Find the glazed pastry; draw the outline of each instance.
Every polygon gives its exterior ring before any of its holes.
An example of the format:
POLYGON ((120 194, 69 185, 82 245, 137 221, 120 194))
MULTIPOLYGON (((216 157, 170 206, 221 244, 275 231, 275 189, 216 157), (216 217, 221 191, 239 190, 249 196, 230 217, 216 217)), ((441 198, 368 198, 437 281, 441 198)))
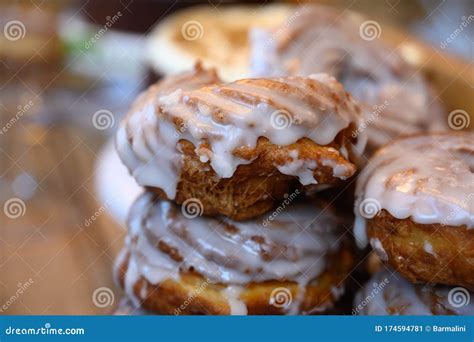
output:
POLYGON ((395 272, 384 270, 375 274, 370 280, 357 294, 354 301, 354 305, 353 314, 364 315, 474 315, 474 301, 470 298, 474 298, 474 294, 470 293, 462 287, 426 286, 412 284, 395 272))
POLYGON ((359 175, 356 188, 355 221, 355 237, 360 246, 365 246, 368 240, 380 258, 391 265, 404 276, 413 282, 438 283, 466 287, 474 291, 474 133, 444 133, 429 135, 416 135, 399 140, 378 151, 359 175))
POLYGON ((237 220, 249 219, 267 211, 286 194, 305 186, 324 188, 350 178, 356 171, 355 160, 364 146, 364 139, 351 137, 351 132, 360 122, 359 109, 337 81, 323 74, 314 75, 306 78, 292 77, 273 79, 249 79, 227 84, 221 84, 198 87, 204 83, 212 84, 218 81, 214 73, 198 67, 194 72, 168 79, 152 87, 140 97, 119 129, 117 136, 118 153, 139 184, 155 191, 160 197, 170 199, 180 204, 190 199, 200 200, 204 215, 222 214, 237 220))
POLYGON ((127 295, 135 305, 160 314, 286 314, 319 313, 331 307, 344 291, 344 281, 352 264, 352 254, 341 242, 337 220, 328 210, 322 210, 315 206, 294 203, 278 214, 260 218, 247 222, 236 222, 226 218, 191 217, 184 207, 181 208, 170 202, 157 199, 149 192, 142 195, 133 206, 129 221, 129 232, 124 249, 116 264, 116 274, 127 295))
POLYGON ((253 76, 260 77, 294 75, 303 76, 320 72, 325 72, 335 77, 360 103, 365 119, 363 123, 353 134, 355 135, 367 131, 370 152, 403 134, 438 130, 447 128, 447 120, 444 116, 442 108, 422 76, 399 55, 395 49, 385 46, 377 36, 381 31, 377 24, 349 11, 342 12, 334 8, 322 5, 304 5, 296 9, 283 24, 271 31, 257 30, 253 33, 253 76))
POLYGON ((147 38, 146 56, 149 63, 159 74, 170 75, 188 71, 193 68, 196 61, 200 59, 207 68, 216 68, 223 79, 228 82, 248 77, 249 73, 250 48, 249 31, 254 27, 265 28, 280 24, 291 12, 292 7, 285 4, 268 4, 264 6, 257 5, 235 6, 221 6, 217 9, 209 5, 205 6, 196 6, 183 10, 178 11, 159 22, 147 38))
POLYGON ((150 315, 151 313, 145 310, 138 306, 138 307, 133 304, 128 298, 124 297, 122 298, 121 298, 116 309, 115 310, 114 315, 128 316, 132 315, 135 316, 150 315))

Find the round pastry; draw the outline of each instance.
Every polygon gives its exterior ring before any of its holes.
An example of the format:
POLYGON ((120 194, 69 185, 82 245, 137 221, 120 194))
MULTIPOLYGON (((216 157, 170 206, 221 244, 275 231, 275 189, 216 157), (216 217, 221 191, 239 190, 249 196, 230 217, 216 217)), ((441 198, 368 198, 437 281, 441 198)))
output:
POLYGON ((474 315, 474 301, 470 297, 474 298, 474 294, 461 287, 429 286, 416 285, 412 284, 395 272, 385 270, 377 272, 364 287, 359 291, 355 297, 354 302, 353 314, 362 315, 474 315))
POLYGON ((382 32, 379 24, 349 11, 342 11, 323 5, 302 5, 280 26, 272 30, 254 30, 253 35, 253 44, 252 62, 253 76, 262 77, 292 75, 304 76, 323 71, 333 76, 360 102, 365 119, 362 125, 352 133, 356 135, 366 131, 369 139, 369 153, 400 135, 443 129, 447 128, 447 121, 439 102, 433 95, 432 91, 415 67, 410 66, 395 49, 388 47, 378 39, 382 32))
POLYGON ((196 6, 180 11, 168 16, 157 25, 147 38, 147 58, 152 67, 160 74, 167 75, 181 73, 192 69, 197 60, 201 60, 207 68, 216 68, 223 79, 228 82, 248 77, 249 73, 250 48, 249 31, 254 27, 266 28, 276 25, 283 21, 285 17, 291 13, 291 6, 280 4, 272 4, 264 6, 255 5, 237 6, 221 6, 215 8, 211 6, 196 6))
POLYGON ((425 282, 464 286, 474 291, 474 133, 444 133, 429 135, 417 135, 401 139, 377 152, 360 174, 357 181, 355 211, 356 216, 355 229, 356 239, 360 246, 366 245, 368 240, 381 259, 387 262, 404 276, 413 282, 425 282))
POLYGON ((171 202, 157 199, 150 193, 146 193, 137 200, 132 209, 129 221, 129 232, 124 249, 116 264, 116 272, 119 282, 135 305, 158 314, 282 314, 319 313, 331 307, 344 291, 344 282, 352 264, 352 254, 341 242, 337 220, 329 211, 320 209, 316 206, 294 203, 277 213, 248 222, 236 222, 226 218, 193 217, 184 207, 180 208, 171 202))
POLYGON ((331 186, 352 176, 356 171, 355 160, 363 149, 365 142, 363 138, 351 137, 351 132, 360 123, 359 108, 336 80, 323 74, 314 75, 306 78, 296 77, 269 79, 248 79, 226 84, 215 84, 218 80, 214 72, 205 70, 198 66, 195 71, 167 79, 153 86, 139 98, 117 132, 117 149, 122 160, 140 185, 150 188, 163 198, 173 200, 180 204, 191 199, 198 200, 206 215, 222 214, 237 220, 250 219, 267 211, 286 194, 304 186, 322 188, 331 186))

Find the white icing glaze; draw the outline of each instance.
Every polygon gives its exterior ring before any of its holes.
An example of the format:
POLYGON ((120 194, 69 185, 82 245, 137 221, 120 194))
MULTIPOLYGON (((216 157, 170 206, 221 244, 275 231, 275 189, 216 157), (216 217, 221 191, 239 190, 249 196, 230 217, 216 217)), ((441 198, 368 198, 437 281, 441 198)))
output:
MULTIPOLYGON (((403 133, 407 134, 421 131, 447 129, 447 121, 440 105, 419 73, 411 66, 392 48, 385 46, 380 39, 367 41, 363 39, 363 34, 359 30, 364 27, 365 18, 348 11, 342 12, 329 6, 305 4, 297 9, 291 17, 297 16, 297 20, 288 21, 271 31, 256 29, 252 34, 252 72, 255 77, 294 75, 303 76, 323 72, 335 76, 361 104, 366 120, 356 133, 367 130, 369 141, 374 148, 380 146, 403 133)), ((374 26, 374 34, 378 32, 374 26)))
POLYGON ((227 300, 230 306, 230 315, 247 315, 248 312, 246 304, 239 297, 243 287, 235 285, 227 286, 221 293, 227 300))
POLYGON ((297 176, 299 180, 302 185, 317 184, 317 182, 314 177, 313 172, 316 166, 316 162, 312 160, 298 159, 298 153, 297 149, 292 151, 290 151, 289 155, 292 159, 292 160, 282 165, 276 165, 277 169, 283 174, 297 176))
POLYGON ((139 316, 146 315, 150 315, 151 313, 145 310, 140 307, 135 306, 128 298, 125 297, 120 300, 115 312, 114 311, 114 315, 120 315, 120 316, 124 315, 128 316, 129 315, 139 316))
POLYGON ((136 298, 132 287, 142 276, 152 284, 157 284, 169 278, 179 280, 180 272, 192 269, 200 274, 209 282, 228 285, 228 290, 222 293, 229 301, 233 314, 245 314, 243 304, 239 299, 239 289, 250 282, 258 282, 270 280, 285 280, 297 282, 304 289, 308 281, 315 278, 325 270, 328 254, 339 248, 337 219, 331 214, 316 207, 295 203, 265 225, 261 220, 242 222, 234 222, 226 218, 212 218, 198 217, 189 219, 182 215, 179 207, 168 201, 155 200, 152 194, 146 192, 137 200, 132 209, 129 220, 129 234, 126 240, 126 251, 130 254, 129 264, 125 278, 125 290, 128 296, 134 299, 134 304, 140 302, 140 298, 136 298), (171 248, 180 258, 173 258, 158 246, 165 243, 167 248, 171 248))
POLYGON ((370 243, 372 247, 375 251, 378 257, 383 261, 388 261, 388 255, 383 247, 383 246, 380 240, 375 238, 371 238, 370 241, 370 243))
POLYGON ((356 294, 354 302, 354 309, 358 315, 426 315, 441 314, 474 315, 474 301, 468 302, 464 305, 457 307, 450 304, 448 295, 451 288, 442 286, 430 287, 432 286, 414 285, 409 282, 396 272, 394 273, 385 270, 377 272, 361 290, 356 294))
POLYGON ((424 244, 424 251, 427 253, 432 255, 436 257, 436 253, 434 252, 433 247, 429 242, 425 241, 424 244))
POLYGON ((366 221, 359 209, 361 203, 365 200, 375 201, 381 209, 385 209, 393 216, 398 219, 410 218, 415 222, 423 224, 439 224, 453 226, 465 225, 469 228, 474 228, 474 159, 473 155, 474 147, 474 133, 461 133, 424 135, 405 138, 385 147, 376 154, 362 171, 357 179, 355 211, 356 217, 354 233, 358 242, 362 244, 367 241, 365 225, 366 221))
MULTIPOLYGON (((322 75, 268 79, 248 79, 226 84, 209 85, 219 81, 202 70, 198 70, 193 73, 179 76, 175 82, 169 79, 152 87, 139 98, 117 133, 117 148, 123 161, 131 171, 140 185, 157 187, 164 190, 170 200, 175 198, 182 160, 179 144, 180 139, 188 140, 196 147, 195 152, 203 162, 208 161, 219 178, 231 178, 237 167, 252 162, 238 157, 233 153, 240 147, 254 148, 259 137, 268 138, 272 144, 288 145, 306 137, 321 145, 329 145, 341 131, 353 124, 357 127, 361 120, 358 107, 334 78, 322 75), (183 84, 182 79, 188 80, 194 78, 193 82, 183 84)), ((316 163, 305 160, 295 160, 293 164, 279 166, 280 170, 299 177, 302 181, 309 184, 316 181, 307 175, 317 167, 316 163)), ((333 168, 335 177, 345 178, 352 175, 328 159, 325 165, 333 168)), ((363 150, 366 141, 361 137, 357 142, 357 151, 363 150)), ((341 151, 342 156, 348 151, 341 151)))
POLYGON ((170 198, 174 198, 176 189, 177 173, 180 167, 181 159, 176 146, 182 132, 187 129, 185 125, 176 128, 172 122, 164 120, 160 121, 157 114, 158 98, 179 90, 195 89, 205 85, 213 84, 219 81, 215 72, 204 70, 198 66, 195 71, 168 78, 161 82, 152 86, 138 98, 132 107, 131 111, 119 128, 116 137, 116 145, 119 156, 141 186, 160 186, 170 198))

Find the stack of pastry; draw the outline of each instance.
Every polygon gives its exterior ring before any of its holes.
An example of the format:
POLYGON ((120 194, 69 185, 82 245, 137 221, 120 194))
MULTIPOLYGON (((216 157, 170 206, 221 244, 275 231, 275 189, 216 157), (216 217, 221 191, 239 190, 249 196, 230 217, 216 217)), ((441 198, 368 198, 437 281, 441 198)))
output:
POLYGON ((132 306, 163 314, 294 314, 327 312, 343 293, 345 280, 352 268, 353 256, 342 237, 340 223, 329 206, 322 203, 320 190, 343 185, 351 208, 339 204, 338 211, 350 215, 354 204, 356 241, 363 248, 370 243, 385 267, 355 296, 354 309, 356 314, 474 314, 470 291, 474 290, 474 187, 473 133, 446 132, 448 120, 428 83, 403 57, 364 30, 368 21, 357 15, 323 6, 306 5, 298 8, 277 28, 254 31, 252 68, 248 72, 256 77, 225 84, 214 71, 197 66, 195 70, 167 77, 147 90, 137 101, 117 133, 117 147, 122 160, 145 191, 131 210, 126 245, 117 263, 117 276, 132 306), (353 202, 351 179, 361 167, 353 202), (364 153, 366 135, 370 148, 364 153))
POLYGON ((317 200, 306 197, 306 193, 347 182, 356 172, 356 159, 363 149, 364 141, 361 137, 352 137, 351 133, 360 122, 360 110, 336 79, 323 74, 301 77, 246 79, 230 83, 222 83, 215 72, 197 65, 194 71, 166 78, 148 89, 136 102, 117 133, 117 148, 122 160, 145 192, 134 204, 130 213, 125 247, 117 261, 117 279, 132 304, 154 313, 165 314, 287 314, 320 313, 330 308, 344 291, 344 284, 352 264, 352 254, 345 244, 338 220, 331 208, 317 200))

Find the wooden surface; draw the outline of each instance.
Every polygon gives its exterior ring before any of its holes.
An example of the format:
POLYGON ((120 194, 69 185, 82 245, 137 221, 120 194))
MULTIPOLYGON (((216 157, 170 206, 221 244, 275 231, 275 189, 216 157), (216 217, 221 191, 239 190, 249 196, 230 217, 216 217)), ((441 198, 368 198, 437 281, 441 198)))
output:
POLYGON ((61 125, 45 127, 34 124, 19 123, 8 132, 7 139, 2 138, 0 150, 2 185, 1 190, 2 202, 16 196, 12 191, 12 184, 19 175, 27 173, 37 181, 38 186, 33 198, 24 201, 26 210, 25 215, 14 219, 1 215, 0 244, 0 303, 11 303, 4 313, 11 314, 97 314, 108 313, 120 296, 112 282, 112 263, 126 231, 118 225, 103 211, 95 196, 92 185, 94 173, 93 166, 100 141, 97 137, 85 135, 84 131, 61 125), (94 290, 101 287, 111 288, 115 296, 114 304, 103 308, 97 307, 92 300, 94 290), (15 296, 19 284, 27 283, 31 277, 33 283, 17 299, 11 300, 15 296), (98 219, 89 225, 85 221, 98 212, 98 219))

